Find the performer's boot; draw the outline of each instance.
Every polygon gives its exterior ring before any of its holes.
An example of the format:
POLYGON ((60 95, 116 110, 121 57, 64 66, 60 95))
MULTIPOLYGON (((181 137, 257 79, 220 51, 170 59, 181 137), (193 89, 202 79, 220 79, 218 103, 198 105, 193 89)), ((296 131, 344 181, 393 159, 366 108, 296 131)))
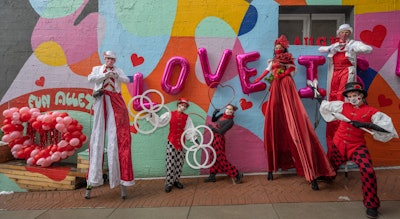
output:
POLYGON ((121 185, 121 198, 125 200, 127 197, 126 191, 126 187, 127 186, 121 185))
POLYGON ((243 174, 244 173, 238 172, 238 174, 233 178, 232 179, 234 184, 240 184, 242 182, 243 174))
POLYGON ((216 177, 215 176, 217 175, 213 174, 211 174, 207 177, 209 178, 204 179, 204 182, 216 182, 216 177))
POLYGON ((317 190, 319 190, 319 187, 316 179, 312 181, 311 182, 311 188, 316 191, 317 190))
POLYGON ((273 180, 273 173, 272 172, 268 172, 268 174, 267 179, 271 181, 273 180))
POLYGON ((92 186, 89 186, 89 184, 86 188, 85 198, 84 196, 85 199, 90 199, 91 198, 91 194, 92 186))

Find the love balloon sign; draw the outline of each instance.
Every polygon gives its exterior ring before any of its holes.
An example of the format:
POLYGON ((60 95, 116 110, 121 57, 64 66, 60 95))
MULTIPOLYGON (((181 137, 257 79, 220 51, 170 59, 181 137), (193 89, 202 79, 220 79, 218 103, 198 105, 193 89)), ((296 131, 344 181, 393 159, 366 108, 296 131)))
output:
POLYGON ((325 57, 323 56, 299 56, 298 61, 298 63, 305 66, 306 68, 306 72, 307 86, 303 88, 299 89, 298 94, 299 92, 300 97, 305 98, 312 98, 316 97, 317 94, 323 97, 327 96, 326 95, 326 90, 318 87, 318 67, 319 65, 323 65, 325 62, 325 57))
MULTIPOLYGON (((168 61, 163 74, 161 82, 161 86, 164 92, 173 95, 179 94, 184 88, 190 69, 189 62, 183 57, 175 56, 168 61), (180 73, 176 84, 172 85, 170 81, 175 68, 180 68, 180 73)), ((257 61, 261 55, 257 51, 243 54, 237 54, 236 59, 237 69, 243 94, 248 94, 265 90, 267 87, 264 82, 258 82, 254 83, 250 82, 250 77, 257 76, 257 70, 254 68, 248 68, 247 65, 250 62, 257 61)), ((299 64, 304 65, 306 68, 307 86, 299 90, 299 95, 303 98, 314 98, 316 93, 322 96, 326 96, 326 91, 323 89, 318 87, 318 66, 325 63, 325 56, 300 56, 298 59, 299 64)), ((214 88, 220 83, 230 61, 232 54, 231 50, 227 49, 223 52, 218 66, 215 72, 212 74, 206 48, 199 48, 198 51, 199 58, 205 82, 209 87, 214 88)), ((134 96, 142 94, 143 90, 142 86, 143 78, 140 72, 134 75, 134 96)), ((134 109, 139 111, 143 109, 137 101, 133 105, 134 109)), ((152 104, 157 104, 155 103, 145 103, 148 107, 152 104)))

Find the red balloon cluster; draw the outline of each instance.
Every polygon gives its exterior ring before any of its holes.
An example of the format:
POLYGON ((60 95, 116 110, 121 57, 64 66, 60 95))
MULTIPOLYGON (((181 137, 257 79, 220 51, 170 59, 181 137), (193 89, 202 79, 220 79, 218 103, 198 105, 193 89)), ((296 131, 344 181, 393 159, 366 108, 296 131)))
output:
POLYGON ((48 167, 53 163, 67 158, 75 153, 76 149, 80 148, 87 140, 87 136, 82 133, 83 126, 65 112, 61 112, 55 111, 42 114, 39 109, 25 107, 19 108, 14 107, 3 111, 5 118, 3 122, 2 130, 4 134, 2 141, 7 142, 11 149, 13 156, 18 159, 26 159, 28 165, 36 165, 44 167, 48 167))

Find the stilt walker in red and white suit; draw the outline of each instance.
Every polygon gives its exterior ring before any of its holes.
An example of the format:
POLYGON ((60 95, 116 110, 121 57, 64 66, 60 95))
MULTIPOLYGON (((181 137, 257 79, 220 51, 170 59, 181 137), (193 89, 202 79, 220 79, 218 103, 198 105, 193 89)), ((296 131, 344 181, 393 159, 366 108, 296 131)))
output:
MULTIPOLYGON (((339 41, 329 46, 323 46, 319 48, 319 52, 328 53, 327 57, 328 59, 327 85, 328 101, 344 101, 344 97, 342 94, 346 83, 357 81, 357 53, 369 53, 372 51, 372 47, 363 43, 360 41, 351 40, 350 37, 353 33, 353 28, 348 24, 342 24, 337 31, 337 36, 339 41)), ((327 123, 326 131, 326 140, 328 151, 328 157, 330 156, 331 148, 333 144, 333 138, 339 124, 337 121, 327 123)))
POLYGON ((104 181, 103 176, 103 166, 105 146, 105 139, 107 135, 107 146, 106 148, 109 174, 109 183, 111 189, 121 184, 121 196, 124 200, 127 197, 126 192, 126 186, 131 186, 135 184, 132 164, 131 149, 131 136, 130 131, 129 116, 126 105, 121 94, 121 83, 129 83, 129 79, 120 68, 115 67, 116 57, 115 52, 108 51, 104 53, 105 64, 103 65, 94 67, 91 73, 88 77, 89 82, 94 83, 94 101, 93 105, 94 109, 94 119, 89 148, 89 169, 87 175, 87 188, 85 198, 89 199, 92 187, 103 185, 104 181))

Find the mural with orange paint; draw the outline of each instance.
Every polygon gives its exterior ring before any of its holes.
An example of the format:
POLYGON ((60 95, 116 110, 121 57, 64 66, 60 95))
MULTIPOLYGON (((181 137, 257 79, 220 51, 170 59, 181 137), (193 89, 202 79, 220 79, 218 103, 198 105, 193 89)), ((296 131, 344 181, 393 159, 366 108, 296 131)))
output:
MULTIPOLYGON (((187 97, 191 103, 189 110, 195 125, 207 124, 214 109, 213 105, 220 107, 229 101, 240 107, 235 114, 235 125, 227 134, 227 154, 240 170, 247 172, 261 172, 265 170, 265 159, 263 145, 263 116, 262 107, 268 99, 268 87, 252 92, 243 92, 243 85, 236 59, 239 55, 259 53, 259 57, 251 60, 243 68, 254 69, 256 74, 260 75, 266 67, 266 62, 272 55, 273 41, 278 35, 279 5, 305 5, 311 1, 297 0, 253 1, 233 0, 209 1, 194 0, 190 1, 135 0, 105 1, 81 0, 72 4, 61 0, 53 0, 51 4, 46 4, 41 1, 30 1, 30 9, 36 13, 37 20, 30 32, 27 28, 26 33, 31 35, 29 47, 15 47, 12 51, 32 51, 30 55, 15 73, 14 80, 8 84, 1 98, 0 111, 13 107, 29 106, 39 108, 43 111, 63 110, 74 113, 74 118, 86 122, 85 133, 90 136, 91 121, 92 89, 86 78, 93 66, 100 65, 103 61, 99 55, 106 50, 114 50, 119 58, 116 63, 131 79, 131 83, 122 87, 122 94, 127 104, 135 92, 134 74, 142 73, 143 90, 156 89, 163 94, 167 106, 172 109, 176 109, 176 100, 181 97, 187 97), (174 57, 180 57, 188 61, 189 69, 181 90, 173 94, 163 91, 162 80, 168 61, 174 57), (220 86, 210 89, 205 80, 201 62, 198 52, 200 48, 206 49, 211 73, 215 74, 224 51, 228 50, 232 52, 221 75, 219 83, 233 88, 235 92, 233 99, 230 91, 220 86)), ((369 12, 363 4, 374 4, 349 0, 347 1, 335 1, 337 5, 354 5, 356 13, 354 20, 355 31, 354 38, 366 42, 375 48, 372 54, 363 56, 369 63, 369 69, 359 71, 359 75, 369 89, 368 103, 393 117, 393 121, 400 121, 399 106, 400 87, 394 71, 397 61, 399 26, 390 23, 399 19, 400 13, 398 8, 369 12)), ((132 146, 134 167, 137 177, 164 176, 164 141, 168 132, 167 128, 162 128, 150 135, 139 134, 132 124, 132 146)), ((393 140, 384 146, 370 139, 368 143, 371 148, 375 165, 380 166, 393 166, 400 165, 400 161, 393 158, 400 155, 394 148, 400 144, 398 140, 393 140)), ((315 46, 291 45, 290 52, 297 58, 303 55, 320 55, 315 46)), ((294 79, 298 88, 304 87, 306 81, 307 69, 296 61, 298 71, 294 79)), ((316 119, 315 101, 309 98, 302 100, 312 121, 316 119)), ((327 63, 318 67, 319 87, 326 88, 326 75, 327 63)), ((181 69, 174 67, 169 82, 172 86, 177 83, 181 69)), ((321 142, 324 142, 325 125, 322 121, 316 130, 321 142)), ((199 175, 201 171, 191 169, 185 165, 183 175, 199 175)), ((256 76, 244 76, 247 86, 254 85, 253 81, 256 76)), ((11 73, 0 72, 3 78, 11 73)), ((316 5, 325 1, 314 0, 316 5)), ((144 128, 149 124, 138 124, 144 128)), ((10 36, 9 41, 17 40, 10 36)), ((32 19, 25 16, 23 20, 32 19)), ((2 63, 6 66, 13 63, 2 63)), ((396 123, 398 131, 400 124, 396 123)))

